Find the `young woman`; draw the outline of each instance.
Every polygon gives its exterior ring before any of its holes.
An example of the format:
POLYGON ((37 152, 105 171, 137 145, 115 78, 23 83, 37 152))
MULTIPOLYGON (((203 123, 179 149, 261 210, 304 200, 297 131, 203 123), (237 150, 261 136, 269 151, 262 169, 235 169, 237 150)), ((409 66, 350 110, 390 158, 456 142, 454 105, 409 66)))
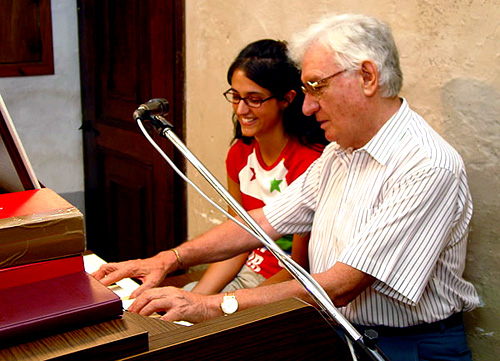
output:
MULTIPOLYGON (((304 116, 301 109, 304 96, 301 89, 300 73, 288 56, 286 42, 264 39, 250 44, 242 50, 229 68, 227 78, 231 86, 224 94, 225 98, 233 104, 233 120, 235 127, 235 136, 226 160, 229 193, 248 211, 255 208, 259 208, 271 200, 306 170, 311 163, 319 157, 326 141, 323 132, 314 118, 304 116)), ((272 283, 281 281, 290 277, 270 251, 263 247, 249 253, 242 254, 234 258, 210 265, 199 282, 190 284, 184 287, 198 293, 209 294, 233 291, 237 289, 254 287, 262 283, 272 283)), ((307 246, 310 235, 289 235, 277 241, 281 248, 291 253, 293 259, 303 267, 308 269, 307 246)))

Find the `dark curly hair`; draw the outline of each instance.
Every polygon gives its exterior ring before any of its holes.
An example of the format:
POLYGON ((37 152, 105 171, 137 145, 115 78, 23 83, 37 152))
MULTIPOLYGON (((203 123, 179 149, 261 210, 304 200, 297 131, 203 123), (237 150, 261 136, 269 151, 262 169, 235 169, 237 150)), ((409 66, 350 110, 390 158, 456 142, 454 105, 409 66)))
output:
MULTIPOLYGON (((268 39, 262 39, 249 44, 240 52, 229 68, 227 75, 227 79, 230 86, 233 74, 238 69, 243 71, 248 78, 260 86, 268 90, 279 100, 283 100, 285 95, 291 90, 295 90, 297 95, 290 105, 284 110, 283 117, 284 130, 288 136, 295 138, 304 145, 322 144, 326 145, 329 142, 325 139, 324 132, 312 116, 307 116, 302 113, 302 107, 304 96, 301 87, 300 72, 288 55, 287 42, 268 39)), ((242 135, 241 126, 237 120, 236 114, 233 114, 234 134, 233 142, 237 139, 242 139, 245 143, 249 144, 252 138, 242 135)))

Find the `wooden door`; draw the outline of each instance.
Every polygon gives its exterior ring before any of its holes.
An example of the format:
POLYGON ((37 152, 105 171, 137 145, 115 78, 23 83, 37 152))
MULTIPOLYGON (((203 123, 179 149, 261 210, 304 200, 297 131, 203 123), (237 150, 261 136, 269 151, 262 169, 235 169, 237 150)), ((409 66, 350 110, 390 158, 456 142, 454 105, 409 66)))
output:
MULTIPOLYGON (((185 237, 185 187, 180 179, 140 132, 132 117, 133 111, 141 104, 152 98, 166 98, 170 104, 170 112, 167 118, 174 126, 176 134, 183 140, 184 106, 184 2, 180 0, 78 0, 78 9, 83 122, 85 181, 87 247, 108 261, 115 261, 147 257, 180 243, 185 237)), ((168 140, 155 135, 155 139, 166 153, 182 168, 183 161, 168 140)))

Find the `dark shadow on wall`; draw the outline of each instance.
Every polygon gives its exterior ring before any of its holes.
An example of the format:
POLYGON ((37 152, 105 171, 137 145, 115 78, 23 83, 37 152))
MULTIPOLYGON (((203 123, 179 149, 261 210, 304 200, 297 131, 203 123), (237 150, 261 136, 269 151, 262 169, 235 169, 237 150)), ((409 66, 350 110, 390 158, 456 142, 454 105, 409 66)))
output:
POLYGON ((469 238, 467 262, 464 276, 475 285, 483 301, 482 306, 465 316, 469 343, 475 360, 496 360, 500 352, 500 299, 497 294, 500 287, 500 170, 500 99, 497 89, 487 84, 471 79, 459 78, 451 81, 444 86, 442 92, 443 117, 442 133, 448 142, 453 145, 462 156, 465 163, 474 205, 474 211, 469 238))

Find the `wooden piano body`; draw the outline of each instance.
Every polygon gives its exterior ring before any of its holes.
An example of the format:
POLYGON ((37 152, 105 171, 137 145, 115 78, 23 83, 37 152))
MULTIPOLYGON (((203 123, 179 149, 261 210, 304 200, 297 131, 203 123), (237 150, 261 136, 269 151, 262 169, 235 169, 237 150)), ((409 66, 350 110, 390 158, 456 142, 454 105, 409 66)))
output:
MULTIPOLYGON (((4 344, 0 339, 0 360, 118 360, 246 360, 342 360, 349 359, 346 345, 334 329, 326 322, 315 308, 297 299, 289 299, 239 312, 227 317, 221 317, 191 326, 184 326, 125 312, 122 318, 65 332, 20 344, 4 344)), ((41 188, 37 180, 0 96, 0 148, 0 155, 4 161, 0 166, 0 186, 4 192, 13 192, 41 188)))
POLYGON ((125 312, 123 318, 48 337, 35 341, 0 349, 0 360, 118 360, 247 360, 349 360, 350 358, 345 344, 335 330, 326 322, 315 308, 297 299, 287 299, 275 303, 238 312, 230 316, 218 318, 190 326, 184 326, 125 312), (147 346, 138 341, 137 335, 147 338, 147 346))

